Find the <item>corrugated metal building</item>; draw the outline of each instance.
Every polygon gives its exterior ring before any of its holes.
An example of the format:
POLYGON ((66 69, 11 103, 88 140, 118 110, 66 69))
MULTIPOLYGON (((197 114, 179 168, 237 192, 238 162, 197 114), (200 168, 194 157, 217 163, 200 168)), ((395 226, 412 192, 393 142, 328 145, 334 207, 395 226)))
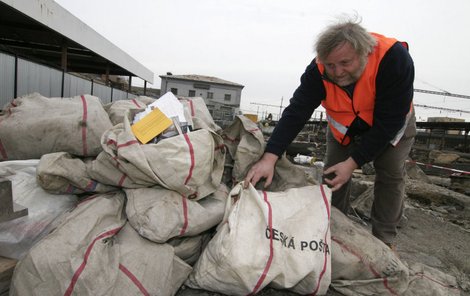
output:
POLYGON ((134 96, 126 91, 110 86, 107 78, 111 75, 116 75, 129 77, 129 85, 132 85, 132 77, 138 77, 144 80, 144 91, 148 82, 153 83, 154 76, 152 72, 122 50, 113 44, 52 0, 0 0, 0 109, 13 98, 33 92, 39 92, 42 96, 53 97, 67 97, 83 94, 92 94, 101 98, 104 103, 134 96), (104 84, 76 73, 91 73, 106 77, 104 84))

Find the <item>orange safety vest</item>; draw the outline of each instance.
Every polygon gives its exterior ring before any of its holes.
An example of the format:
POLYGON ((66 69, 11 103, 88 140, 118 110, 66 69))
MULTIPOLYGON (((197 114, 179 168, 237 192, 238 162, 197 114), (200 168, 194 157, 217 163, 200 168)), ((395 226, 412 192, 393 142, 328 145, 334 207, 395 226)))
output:
MULTIPOLYGON (((397 41, 395 38, 389 38, 379 34, 371 33, 377 40, 377 44, 368 58, 367 64, 361 76, 355 85, 353 99, 349 97, 346 91, 336 84, 323 78, 323 82, 326 92, 326 97, 321 104, 325 108, 329 125, 335 139, 343 145, 348 145, 351 140, 346 134, 349 127, 357 116, 363 120, 370 126, 372 126, 376 92, 376 77, 381 60, 386 53, 397 41)), ((323 76, 325 69, 323 64, 317 62, 318 68, 323 76)), ((393 143, 399 141, 394 139, 393 143)), ((401 137, 403 133, 397 136, 401 137)))

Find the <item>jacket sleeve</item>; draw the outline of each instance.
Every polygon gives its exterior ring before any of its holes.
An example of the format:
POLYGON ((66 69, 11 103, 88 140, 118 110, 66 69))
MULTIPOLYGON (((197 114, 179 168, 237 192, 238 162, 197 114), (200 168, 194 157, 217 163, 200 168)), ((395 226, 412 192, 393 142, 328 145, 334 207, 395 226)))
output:
POLYGON ((376 80, 376 96, 374 110, 374 117, 372 127, 362 135, 360 143, 351 153, 351 156, 359 166, 376 158, 380 152, 384 150, 402 127, 405 123, 407 113, 410 111, 410 107, 413 97, 414 66, 413 61, 407 50, 401 43, 397 42, 385 55, 380 63, 376 80))
POLYGON ((305 124, 310 118, 314 110, 320 105, 321 100, 325 98, 325 89, 323 85, 320 73, 315 60, 313 60, 309 66, 308 65, 300 80, 300 85, 295 91, 288 106, 284 110, 280 119, 268 141, 265 151, 275 154, 280 157, 302 129, 305 124))

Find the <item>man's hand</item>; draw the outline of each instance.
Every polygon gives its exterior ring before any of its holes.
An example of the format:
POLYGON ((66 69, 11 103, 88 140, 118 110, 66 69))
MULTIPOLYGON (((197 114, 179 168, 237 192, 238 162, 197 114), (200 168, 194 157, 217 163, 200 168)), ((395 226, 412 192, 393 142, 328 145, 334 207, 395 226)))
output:
POLYGON ((260 160, 253 165, 247 174, 244 181, 244 188, 247 188, 250 182, 254 187, 261 178, 265 178, 266 180, 264 187, 268 187, 271 183, 273 178, 275 164, 278 159, 277 155, 267 152, 265 152, 260 160))
POLYGON ((345 184, 351 177, 353 172, 358 166, 354 160, 350 156, 348 159, 335 165, 330 167, 324 171, 324 175, 334 173, 336 176, 332 179, 324 178, 325 182, 332 187, 331 188, 332 191, 335 191, 341 188, 341 186, 345 184))

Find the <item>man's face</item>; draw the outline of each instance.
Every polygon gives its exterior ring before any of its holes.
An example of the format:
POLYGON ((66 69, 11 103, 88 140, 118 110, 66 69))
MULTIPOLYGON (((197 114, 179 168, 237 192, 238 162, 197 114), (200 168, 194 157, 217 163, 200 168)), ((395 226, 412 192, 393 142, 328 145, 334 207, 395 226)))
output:
POLYGON ((362 57, 358 55, 352 46, 348 42, 344 42, 344 43, 336 47, 327 57, 324 61, 322 61, 325 67, 326 73, 331 80, 340 86, 346 86, 356 82, 359 79, 363 72, 367 61, 367 57, 362 57))

